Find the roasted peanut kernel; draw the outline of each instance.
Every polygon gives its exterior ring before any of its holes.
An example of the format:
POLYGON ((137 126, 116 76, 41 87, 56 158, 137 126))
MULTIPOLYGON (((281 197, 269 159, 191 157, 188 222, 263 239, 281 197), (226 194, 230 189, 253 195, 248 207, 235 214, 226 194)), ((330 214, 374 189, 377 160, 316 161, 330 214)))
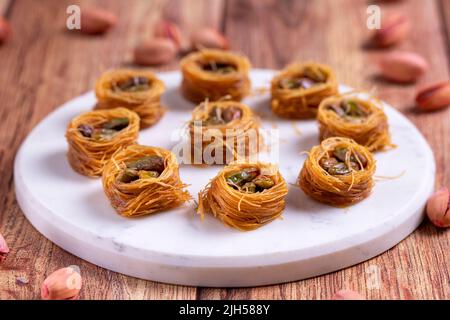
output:
POLYGON ((379 67, 381 75, 385 78, 391 81, 402 83, 409 83, 414 82, 428 70, 428 64, 425 59, 421 56, 417 54, 411 52, 407 52, 395 51, 382 56, 379 60, 379 67))
POLYGON ((81 10, 80 25, 81 29, 79 30, 83 33, 90 34, 102 34, 106 32, 111 28, 117 23, 117 17, 112 13, 103 9, 90 7, 92 8, 86 8, 81 10))
POLYGON ((435 226, 443 228, 450 227, 450 211, 449 207, 450 195, 448 188, 443 188, 432 195, 427 202, 427 206, 426 211, 428 216, 430 220, 435 226))
POLYGON ((55 271, 50 276, 46 278, 41 287, 41 298, 45 300, 72 300, 77 299, 82 285, 82 280, 81 276, 77 271, 70 267, 65 267, 67 268, 62 268, 55 271))
POLYGON ((428 87, 419 91, 416 97, 416 103, 419 108, 423 111, 431 111, 441 109, 450 105, 450 82, 441 82, 428 87))
POLYGON ((212 28, 204 28, 196 31, 192 34, 191 39, 192 45, 194 49, 198 50, 206 48, 213 49, 220 49, 225 50, 229 49, 229 43, 227 39, 220 33, 216 30, 212 28))
POLYGON ((376 46, 381 47, 388 47, 393 45, 401 41, 406 37, 410 30, 410 24, 408 19, 405 15, 399 14, 394 14, 389 16, 382 21, 381 28, 375 31, 373 37, 373 41, 376 46))
POLYGON ((165 38, 154 38, 138 45, 134 50, 134 62, 139 65, 156 65, 165 64, 171 62, 175 57, 178 51, 176 46, 173 41, 165 38))
POLYGON ((351 290, 344 289, 337 292, 333 295, 332 300, 364 300, 364 299, 361 294, 352 290, 351 290))
POLYGON ((165 38, 170 40, 174 42, 174 43, 178 49, 182 47, 183 41, 182 35, 178 26, 174 23, 170 21, 164 20, 162 20, 155 24, 154 31, 154 36, 157 38, 165 38))

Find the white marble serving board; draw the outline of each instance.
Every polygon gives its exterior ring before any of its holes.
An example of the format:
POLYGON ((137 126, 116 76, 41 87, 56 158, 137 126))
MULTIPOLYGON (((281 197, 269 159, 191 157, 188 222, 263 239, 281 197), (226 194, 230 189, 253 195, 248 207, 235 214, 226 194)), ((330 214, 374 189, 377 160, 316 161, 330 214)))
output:
MULTIPOLYGON (((280 133, 280 169, 288 184, 289 192, 283 217, 255 231, 243 232, 231 229, 209 215, 203 221, 195 213, 193 202, 175 210, 139 218, 123 218, 112 209, 102 189, 101 180, 86 178, 73 171, 66 160, 67 145, 64 136, 67 124, 74 116, 91 109, 95 102, 95 95, 90 92, 68 102, 46 117, 27 137, 16 157, 14 174, 17 199, 23 211, 32 224, 46 237, 64 249, 99 266, 128 275, 151 280, 185 285, 234 287, 263 285, 297 280, 330 272, 364 261, 389 249, 411 233, 421 223, 425 203, 434 186, 435 166, 433 154, 419 131, 402 115, 390 106, 384 106, 389 119, 393 141, 398 147, 390 151, 377 153, 377 177, 398 177, 393 179, 378 179, 372 194, 368 199, 347 209, 339 209, 320 204, 310 199, 294 184, 305 158, 302 153, 318 143, 318 130, 316 121, 297 121, 283 120, 271 115, 269 105, 269 93, 262 93, 243 101, 263 117, 262 126, 266 128, 278 128, 280 133)), ((179 91, 181 77, 178 71, 158 74, 168 87, 162 100, 169 110, 158 124, 140 132, 140 144, 171 148, 176 142, 174 132, 189 120, 193 105, 182 98, 179 91)), ((189 191, 194 197, 222 167, 199 167, 181 165, 180 172, 182 181, 189 184, 189 191)), ((252 70, 251 75, 254 88, 267 87, 274 72, 269 70, 252 70)))

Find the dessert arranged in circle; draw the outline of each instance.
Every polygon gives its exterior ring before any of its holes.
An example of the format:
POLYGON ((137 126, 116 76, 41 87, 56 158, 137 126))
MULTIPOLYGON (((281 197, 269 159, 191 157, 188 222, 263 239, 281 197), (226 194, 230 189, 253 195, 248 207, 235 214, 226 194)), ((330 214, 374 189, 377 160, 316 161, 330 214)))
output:
POLYGON ((138 138, 139 126, 139 116, 134 112, 124 108, 116 108, 107 110, 96 110, 82 114, 73 119, 69 124, 66 131, 66 138, 69 146, 67 156, 70 164, 74 170, 81 174, 92 177, 100 177, 106 163, 117 149, 135 144, 138 138))
POLYGON ((273 78, 271 85, 271 107, 273 112, 280 117, 295 119, 301 119, 314 118, 317 113, 317 109, 322 100, 338 93, 338 86, 336 78, 331 68, 325 65, 312 62, 306 63, 298 63, 289 65, 273 78))
POLYGON ((116 210, 120 214, 127 217, 132 217, 146 215, 180 206, 186 201, 190 199, 190 195, 185 189, 186 185, 181 182, 179 175, 179 167, 175 156, 172 152, 160 148, 137 145, 132 145, 115 153, 105 167, 102 176, 103 185, 105 193, 109 199, 111 204, 116 210))
POLYGON ((191 163, 218 164, 224 164, 239 159, 247 159, 258 152, 260 143, 262 143, 259 131, 259 120, 257 117, 247 105, 234 101, 219 101, 211 102, 205 101, 197 106, 192 113, 192 118, 188 125, 192 154, 191 163))
MULTIPOLYGON (((211 215, 230 227, 246 231, 256 229, 280 217, 285 207, 288 187, 276 165, 260 162, 257 157, 263 144, 259 118, 248 105, 239 101, 250 94, 251 84, 249 77, 250 62, 244 55, 220 50, 203 50, 186 56, 181 62, 182 81, 180 85, 181 93, 187 100, 194 102, 191 119, 187 123, 188 152, 182 158, 190 157, 189 164, 225 165, 199 193, 197 212, 200 216, 211 215)), ((161 119, 165 111, 160 100, 166 86, 150 71, 119 69, 106 72, 97 81, 95 91, 98 100, 94 110, 75 117, 67 126, 68 160, 75 172, 91 177, 102 177, 104 191, 113 208, 124 217, 144 216, 178 207, 192 199, 186 188, 190 181, 181 182, 177 158, 171 151, 156 147, 137 145, 139 130, 150 127, 161 119)), ((318 118, 320 144, 310 150, 298 176, 297 185, 305 194, 318 202, 337 207, 344 207, 358 203, 369 196, 373 187, 376 165, 372 152, 384 150, 393 145, 390 138, 388 120, 379 101, 373 98, 363 98, 355 94, 339 94, 337 81, 332 69, 325 65, 313 62, 290 64, 272 79, 270 103, 266 106, 280 117, 294 119, 318 118)), ((292 150, 295 154, 303 150, 292 150)))
POLYGON ((250 63, 246 57, 238 54, 219 50, 202 50, 202 51, 190 54, 181 61, 180 65, 183 78, 181 88, 183 94, 185 98, 195 103, 200 103, 207 99, 211 101, 219 100, 227 97, 232 100, 239 101, 249 94, 251 85, 249 77, 250 63))
POLYGON ((271 164, 259 163, 242 163, 236 162, 225 167, 217 176, 212 179, 210 183, 199 195, 199 204, 198 211, 202 216, 208 213, 219 219, 225 224, 237 229, 246 231, 258 228, 272 221, 280 216, 285 206, 285 200, 288 190, 286 184, 277 167, 271 164))
POLYGON ((358 202, 368 197, 371 192, 374 183, 373 178, 376 166, 373 156, 369 150, 350 139, 346 138, 333 137, 322 141, 320 145, 312 148, 301 170, 298 181, 299 185, 304 192, 313 199, 323 203, 338 207, 350 205, 358 202))
POLYGON ((95 91, 98 102, 95 108, 102 109, 106 109, 118 107, 125 107, 135 112, 140 116, 140 128, 146 128, 158 122, 163 115, 165 110, 161 104, 160 99, 165 89, 163 82, 156 77, 154 73, 147 71, 142 71, 123 69, 107 71, 98 79, 95 87, 95 91))
POLYGON ((392 145, 389 132, 389 128, 387 118, 381 107, 379 106, 379 102, 373 99, 364 99, 349 95, 345 96, 336 96, 325 99, 320 105, 318 111, 317 118, 319 126, 319 131, 320 141, 332 137, 347 137, 366 147, 371 151, 381 150, 392 145))

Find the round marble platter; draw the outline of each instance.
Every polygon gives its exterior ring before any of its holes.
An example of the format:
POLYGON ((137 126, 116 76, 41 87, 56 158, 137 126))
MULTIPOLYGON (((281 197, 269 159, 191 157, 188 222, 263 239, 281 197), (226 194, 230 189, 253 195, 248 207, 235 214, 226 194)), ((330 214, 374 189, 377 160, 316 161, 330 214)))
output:
MULTIPOLYGON (((385 105, 395 149, 374 154, 377 161, 376 184, 370 197, 360 203, 345 209, 332 208, 310 199, 294 184, 306 156, 303 152, 318 144, 317 123, 313 120, 300 121, 282 120, 272 115, 269 106, 269 92, 260 92, 244 101, 262 118, 262 128, 279 130, 279 154, 261 154, 261 159, 277 163, 288 184, 289 191, 283 217, 255 231, 243 232, 231 229, 209 215, 203 221, 195 212, 195 201, 177 209, 139 218, 123 218, 113 210, 102 190, 101 179, 87 178, 73 171, 66 160, 67 144, 64 136, 67 124, 75 116, 92 108, 95 103, 94 92, 89 92, 68 102, 46 117, 29 135, 22 145, 15 159, 14 177, 17 199, 25 215, 37 230, 60 247, 77 256, 101 267, 135 277, 168 283, 198 286, 236 287, 266 285, 303 279, 331 272, 369 259, 391 248, 415 230, 423 218, 424 205, 434 186, 435 164, 433 155, 426 141, 413 124, 393 108, 385 105)), ((190 113, 194 106, 180 95, 179 88, 181 77, 179 71, 158 74, 168 87, 163 99, 168 111, 158 124, 140 132, 139 144, 170 148, 179 143, 180 130, 190 118, 190 113)), ((191 185, 187 188, 195 200, 198 193, 222 167, 180 165, 181 181, 191 185)), ((268 87, 274 71, 261 69, 251 71, 253 88, 268 87)), ((341 92, 349 90, 346 86, 341 86, 341 92)))

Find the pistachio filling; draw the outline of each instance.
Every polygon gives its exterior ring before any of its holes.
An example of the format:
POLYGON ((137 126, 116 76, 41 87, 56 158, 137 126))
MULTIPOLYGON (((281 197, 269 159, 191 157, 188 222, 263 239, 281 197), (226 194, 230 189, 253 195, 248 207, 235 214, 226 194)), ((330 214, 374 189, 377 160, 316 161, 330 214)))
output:
POLYGON ((357 123, 364 121, 368 117, 368 113, 362 105, 355 101, 350 99, 345 99, 338 103, 331 104, 326 108, 336 113, 340 117, 345 120, 350 122, 357 123))
POLYGON ((261 192, 274 186, 275 183, 271 177, 267 176, 261 174, 259 169, 255 168, 247 168, 240 171, 232 173, 226 177, 227 184, 235 189, 245 193, 254 193, 261 192))
POLYGON ((120 82, 114 85, 113 88, 114 91, 131 92, 139 92, 148 90, 150 87, 150 82, 148 78, 139 76, 136 76, 120 82))
POLYGON ((353 171, 358 171, 364 169, 367 165, 367 159, 363 155, 356 151, 352 152, 346 147, 337 147, 326 157, 322 157, 319 162, 320 166, 331 175, 345 175, 349 174, 353 171))
POLYGON ((115 134, 127 127, 129 124, 129 118, 116 118, 104 123, 100 126, 96 127, 86 124, 82 124, 77 127, 78 130, 84 137, 92 139, 96 141, 104 141, 111 140, 115 134))
POLYGON ((281 79, 279 83, 279 87, 283 89, 308 89, 319 84, 326 82, 327 78, 326 74, 321 70, 317 68, 306 67, 300 75, 296 77, 291 78, 287 78, 281 79))
POLYGON ((127 163, 125 168, 119 177, 119 180, 124 183, 129 183, 140 179, 144 179, 155 178, 159 177, 164 170, 164 159, 159 156, 154 155, 150 156, 147 156, 128 163, 127 163))
POLYGON ((235 65, 228 63, 220 62, 210 61, 201 65, 202 70, 209 72, 220 74, 228 74, 237 71, 237 67, 235 65))
POLYGON ((201 126, 221 125, 226 124, 234 120, 241 119, 242 115, 242 109, 236 106, 230 106, 226 108, 222 108, 215 106, 210 110, 207 119, 201 121, 201 126))

